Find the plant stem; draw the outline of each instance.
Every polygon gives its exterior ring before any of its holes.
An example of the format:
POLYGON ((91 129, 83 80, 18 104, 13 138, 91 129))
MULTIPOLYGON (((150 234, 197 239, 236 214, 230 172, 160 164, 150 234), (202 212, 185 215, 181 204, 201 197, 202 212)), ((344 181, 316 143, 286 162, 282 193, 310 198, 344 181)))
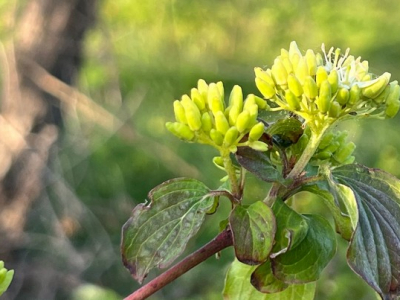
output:
POLYGON ((242 198, 241 197, 240 193, 240 189, 236 174, 236 172, 231 159, 230 156, 229 152, 222 154, 225 169, 229 178, 231 185, 232 194, 238 199, 242 198))
POLYGON ((311 158, 314 154, 317 149, 321 139, 325 131, 328 127, 327 125, 326 127, 322 128, 320 132, 318 133, 311 131, 311 136, 309 141, 307 145, 299 159, 293 168, 290 172, 287 177, 289 179, 295 179, 301 174, 311 158))
POLYGON ((232 236, 230 230, 224 230, 211 241, 195 252, 191 254, 159 276, 154 279, 130 295, 123 300, 138 300, 145 299, 159 290, 194 267, 208 258, 222 250, 227 247, 232 246, 232 236))

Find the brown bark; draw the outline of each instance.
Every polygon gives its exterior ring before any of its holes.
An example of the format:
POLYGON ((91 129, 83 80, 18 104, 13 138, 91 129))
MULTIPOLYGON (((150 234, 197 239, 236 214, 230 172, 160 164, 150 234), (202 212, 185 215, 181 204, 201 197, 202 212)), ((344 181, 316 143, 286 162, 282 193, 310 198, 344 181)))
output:
POLYGON ((2 253, 6 245, 11 246, 21 238, 28 211, 33 201, 39 196, 43 186, 42 175, 47 164, 52 145, 57 141, 62 124, 61 115, 57 101, 35 84, 31 65, 38 65, 57 78, 69 85, 73 82, 80 64, 82 49, 82 42, 85 32, 93 22, 94 18, 96 0, 31 0, 26 3, 20 18, 16 20, 17 24, 13 44, 7 47, 6 67, 3 82, 4 86, 1 105, 0 122, 0 235, 2 239, 2 253))

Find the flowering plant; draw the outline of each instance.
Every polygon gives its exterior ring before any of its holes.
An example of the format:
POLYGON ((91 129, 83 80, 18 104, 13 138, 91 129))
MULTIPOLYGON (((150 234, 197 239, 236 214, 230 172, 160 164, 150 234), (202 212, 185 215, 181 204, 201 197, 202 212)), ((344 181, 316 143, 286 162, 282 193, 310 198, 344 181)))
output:
POLYGON ((319 215, 299 214, 286 201, 302 190, 318 195, 330 211, 334 219, 336 232, 349 243, 347 258, 350 268, 359 275, 384 299, 396 299, 400 292, 400 180, 378 169, 373 169, 354 163, 355 143, 347 141, 347 132, 335 130, 334 124, 350 118, 393 118, 400 108, 400 87, 397 81, 390 82, 391 75, 387 73, 377 76, 369 72, 368 62, 333 47, 327 52, 323 44, 321 54, 308 49, 303 56, 296 43, 292 42, 288 51, 283 48, 269 69, 255 68, 255 83, 263 98, 252 94, 244 98, 241 87, 234 85, 226 105, 223 82, 207 84, 203 79, 186 95, 174 102, 175 121, 165 124, 168 130, 184 141, 211 145, 219 152, 212 162, 226 173, 223 186, 213 191, 195 179, 183 178, 172 179, 154 188, 149 195, 150 203, 136 206, 124 227, 121 248, 124 263, 137 281, 142 282, 151 268, 168 266, 182 253, 189 239, 196 234, 206 216, 216 211, 221 197, 228 198, 233 206, 219 236, 131 295, 126 299, 143 299, 210 256, 232 245, 236 257, 228 272, 223 293, 225 299, 314 299, 315 282, 336 252, 336 235, 329 222, 319 215), (243 201, 247 173, 251 173, 272 186, 264 199, 249 199, 253 204, 245 205, 243 201), (286 111, 278 120, 261 118, 263 110, 270 113, 286 111))

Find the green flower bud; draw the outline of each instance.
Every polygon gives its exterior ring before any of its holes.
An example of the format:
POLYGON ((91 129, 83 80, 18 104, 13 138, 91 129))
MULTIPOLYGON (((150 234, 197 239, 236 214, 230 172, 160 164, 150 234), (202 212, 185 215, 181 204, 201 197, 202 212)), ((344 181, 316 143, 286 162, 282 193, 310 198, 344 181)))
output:
POLYGON ((328 76, 328 82, 330 83, 331 89, 331 93, 334 94, 335 94, 338 88, 338 83, 339 79, 337 71, 335 69, 331 71, 328 76))
POLYGON ((275 88, 271 85, 258 77, 256 77, 255 80, 256 85, 258 89, 266 99, 270 99, 274 97, 276 92, 275 93, 275 88))
POLYGON ((282 86, 286 86, 287 82, 287 78, 288 74, 281 60, 277 58, 275 60, 271 70, 273 79, 276 84, 282 86))
POLYGON ((288 77, 288 87, 291 92, 297 97, 300 97, 303 93, 303 89, 300 83, 294 74, 289 74, 288 77))
POLYGON ((288 74, 290 74, 294 72, 293 66, 289 58, 287 57, 283 58, 283 56, 281 59, 284 66, 288 74))
POLYGON ((400 87, 397 83, 397 81, 390 83, 390 91, 388 96, 386 100, 386 106, 387 104, 386 110, 385 112, 388 117, 391 118, 395 116, 399 110, 400 106, 400 99, 399 101, 400 93, 400 87))
POLYGON ((208 95, 208 105, 210 109, 214 114, 219 111, 222 112, 224 111, 224 104, 218 87, 215 83, 211 83, 209 86, 208 95))
POLYGON ((251 121, 250 113, 246 110, 242 111, 237 118, 236 123, 236 127, 238 130, 238 131, 242 133, 243 132, 247 129, 251 121))
POLYGON ((317 97, 318 93, 318 88, 316 83, 312 77, 311 76, 307 76, 303 85, 304 93, 309 99, 314 99, 317 97))
POLYGON ((243 95, 241 86, 235 85, 232 90, 230 94, 229 101, 229 105, 233 107, 238 107, 241 111, 243 107, 243 95))
POLYGON ((296 111, 300 109, 300 99, 295 96, 290 90, 286 90, 285 93, 285 97, 286 101, 290 108, 292 110, 296 111))
POLYGON ((299 62, 296 69, 295 74, 297 78, 302 85, 304 85, 305 79, 306 77, 310 75, 308 70, 308 66, 305 58, 302 57, 299 61, 299 62))
POLYGON ((197 88, 202 97, 204 102, 207 102, 208 93, 208 89, 209 87, 207 83, 202 79, 201 79, 199 80, 198 81, 197 88))
POLYGON ((0 284, 3 282, 7 274, 7 269, 5 268, 0 268, 0 284))
POLYGON ((228 147, 235 144, 237 137, 238 139, 239 133, 236 127, 230 127, 226 133, 224 137, 223 144, 226 147, 228 147))
POLYGON ((326 70, 323 66, 319 66, 317 69, 316 78, 316 83, 319 89, 320 85, 321 87, 322 82, 328 79, 328 74, 326 70))
POLYGON ((254 68, 254 69, 256 77, 264 81, 270 85, 274 88, 275 83, 274 82, 271 76, 272 75, 267 72, 271 70, 269 70, 265 71, 258 67, 254 68))
POLYGON ((209 112, 204 112, 201 118, 202 126, 202 130, 207 133, 211 130, 213 126, 212 119, 209 112))
POLYGON ((269 149, 267 144, 263 142, 259 141, 254 141, 249 143, 249 147, 250 147, 255 150, 257 151, 261 151, 264 152, 269 150, 267 149, 269 149))
POLYGON ((334 153, 333 158, 340 163, 342 163, 346 161, 351 155, 354 151, 356 147, 356 145, 352 142, 349 143, 341 147, 334 153))
POLYGON ((251 126, 255 124, 258 114, 258 105, 254 103, 254 104, 250 102, 252 104, 246 106, 245 104, 245 110, 249 112, 250 119, 249 122, 249 126, 251 126))
POLYGON ((198 108, 192 100, 187 95, 183 95, 185 96, 182 96, 182 100, 181 103, 185 111, 186 118, 187 122, 188 125, 191 130, 196 131, 200 129, 202 125, 200 112, 198 108))
POLYGON ((330 144, 333 140, 335 136, 332 132, 328 132, 330 133, 326 133, 322 138, 318 147, 318 148, 323 150, 324 149, 328 146, 330 145, 330 144))
POLYGON ((215 120, 215 127, 217 130, 223 134, 225 134, 228 130, 230 126, 223 112, 219 111, 218 111, 214 114, 215 120))
POLYGON ((282 60, 284 58, 289 58, 289 52, 285 49, 282 48, 281 51, 281 56, 282 60))
POLYGON ((335 152, 341 145, 337 140, 333 140, 327 147, 323 149, 323 152, 330 152, 331 154, 335 152))
POLYGON ((324 60, 321 54, 319 53, 317 53, 316 56, 317 69, 320 65, 321 67, 324 63, 324 60))
POLYGON ((223 159, 221 156, 218 156, 214 157, 212 161, 216 167, 220 169, 225 170, 223 159))
POLYGON ((361 81, 364 82, 371 81, 372 79, 372 74, 370 73, 366 73, 365 75, 360 78, 362 78, 361 81))
POLYGON ((373 99, 374 102, 378 104, 381 104, 385 102, 390 93, 390 87, 391 89, 390 85, 387 85, 384 90, 380 93, 380 95, 373 99))
POLYGON ((192 100, 196 105, 199 109, 201 111, 205 109, 206 102, 205 100, 200 93, 196 88, 192 88, 191 91, 191 98, 192 100))
POLYGON ((176 122, 172 123, 173 122, 167 122, 166 124, 166 128, 172 133, 179 138, 184 140, 189 141, 193 140, 194 136, 195 136, 192 130, 185 124, 180 123, 176 122))
POLYGON ((319 152, 314 155, 313 158, 322 160, 326 160, 330 158, 332 155, 332 153, 328 151, 321 151, 323 152, 319 152))
POLYGON ((305 57, 307 64, 308 68, 308 72, 310 76, 315 76, 316 74, 317 67, 317 63, 316 56, 313 50, 309 49, 310 50, 307 50, 305 57))
POLYGON ((269 110, 269 104, 268 106, 267 101, 257 96, 253 95, 254 99, 255 99, 255 103, 256 103, 259 109, 266 110, 264 109, 269 110))
POLYGON ((183 106, 179 100, 175 100, 173 104, 175 117, 176 121, 182 123, 187 124, 186 116, 185 114, 185 110, 183 106))
POLYGON ((213 128, 210 132, 210 137, 214 143, 218 146, 220 146, 224 143, 223 142, 224 137, 222 133, 218 131, 213 128))
POLYGON ((218 88, 219 93, 221 96, 222 101, 224 101, 224 87, 222 82, 220 81, 216 83, 216 84, 218 88))
POLYGON ((294 59, 295 61, 296 59, 297 58, 301 58, 302 56, 301 52, 298 47, 296 42, 294 41, 293 40, 290 44, 289 51, 289 57, 293 64, 294 59))
POLYGON ((251 128, 249 135, 249 139, 250 141, 254 141, 259 140, 259 138, 263 135, 264 131, 264 124, 263 122, 259 122, 251 128))
POLYGON ((236 124, 236 121, 239 115, 242 111, 242 109, 241 108, 237 106, 234 106, 230 109, 228 118, 229 120, 229 124, 232 126, 236 124))
POLYGON ((340 114, 342 109, 341 105, 338 102, 334 101, 331 104, 331 106, 329 110, 329 116, 333 118, 337 118, 340 114))
POLYGON ((358 85, 353 85, 350 90, 349 92, 349 96, 348 105, 352 106, 356 103, 357 103, 360 98, 361 90, 358 85))
POLYGON ((343 106, 348 102, 350 93, 349 94, 349 90, 345 88, 340 88, 337 92, 336 96, 336 100, 339 104, 343 106))
POLYGON ((366 97, 372 99, 378 96, 385 88, 390 80, 391 74, 387 72, 386 72, 378 78, 374 83, 362 89, 362 94, 366 97))
POLYGON ((329 111, 331 103, 331 88, 329 83, 328 80, 325 80, 325 81, 321 83, 321 85, 318 98, 317 97, 316 103, 320 112, 323 113, 327 113, 325 112, 329 111))

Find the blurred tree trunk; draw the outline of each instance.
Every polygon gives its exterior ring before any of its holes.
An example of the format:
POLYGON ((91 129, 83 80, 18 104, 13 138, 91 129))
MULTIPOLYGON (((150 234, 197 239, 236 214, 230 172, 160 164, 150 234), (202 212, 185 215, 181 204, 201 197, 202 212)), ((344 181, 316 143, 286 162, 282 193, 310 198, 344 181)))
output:
POLYGON ((13 47, 7 51, 7 64, 8 70, 4 71, 3 91, 0 116, 0 235, 2 239, 1 252, 7 252, 7 246, 10 247, 21 239, 28 211, 34 200, 39 197, 43 186, 43 176, 52 147, 57 141, 62 125, 62 120, 58 102, 35 85, 32 79, 33 69, 37 64, 67 84, 71 84, 76 76, 80 65, 82 53, 82 42, 86 31, 93 22, 96 9, 96 0, 32 0, 21 1, 22 11, 17 19, 13 47))

